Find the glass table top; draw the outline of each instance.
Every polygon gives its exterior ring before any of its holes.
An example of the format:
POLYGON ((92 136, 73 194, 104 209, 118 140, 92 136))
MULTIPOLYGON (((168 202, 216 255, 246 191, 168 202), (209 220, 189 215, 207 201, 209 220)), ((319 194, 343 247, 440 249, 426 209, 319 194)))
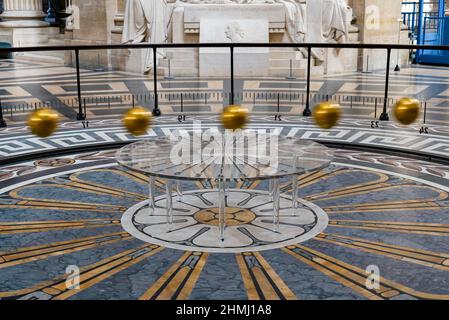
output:
POLYGON ((234 134, 227 133, 203 134, 188 132, 171 138, 167 137, 158 137, 133 143, 124 147, 117 152, 116 159, 121 166, 152 176, 169 179, 180 180, 251 180, 281 178, 316 171, 329 166, 333 159, 333 150, 313 141, 273 134, 252 132, 248 131, 234 134))

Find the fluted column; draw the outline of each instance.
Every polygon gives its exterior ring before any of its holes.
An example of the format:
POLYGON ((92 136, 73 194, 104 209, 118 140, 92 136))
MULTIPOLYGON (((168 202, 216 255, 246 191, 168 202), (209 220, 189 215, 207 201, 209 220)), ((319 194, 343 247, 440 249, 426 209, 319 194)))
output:
POLYGON ((4 20, 0 23, 0 27, 18 28, 37 27, 45 27, 50 24, 42 20, 46 15, 43 11, 42 0, 4 0, 4 10, 0 17, 4 20))

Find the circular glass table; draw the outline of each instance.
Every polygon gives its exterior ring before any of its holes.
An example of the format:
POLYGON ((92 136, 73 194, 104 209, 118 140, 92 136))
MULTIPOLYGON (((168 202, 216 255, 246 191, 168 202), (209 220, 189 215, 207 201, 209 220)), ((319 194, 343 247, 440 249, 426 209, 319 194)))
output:
POLYGON ((150 176, 149 188, 150 206, 150 213, 155 211, 155 178, 161 178, 166 180, 166 194, 167 224, 169 229, 173 227, 173 186, 176 181, 178 197, 182 198, 182 180, 209 182, 218 186, 219 236, 223 241, 226 224, 225 218, 227 189, 231 181, 242 182, 249 180, 269 180, 269 189, 267 195, 273 203, 273 232, 279 232, 280 190, 280 179, 291 178, 292 188, 292 205, 294 209, 298 208, 298 180, 300 175, 318 171, 330 165, 333 159, 333 151, 317 142, 279 135, 254 131, 243 131, 238 133, 204 132, 186 132, 181 134, 144 140, 125 146, 117 152, 116 157, 119 164, 129 169, 150 176))

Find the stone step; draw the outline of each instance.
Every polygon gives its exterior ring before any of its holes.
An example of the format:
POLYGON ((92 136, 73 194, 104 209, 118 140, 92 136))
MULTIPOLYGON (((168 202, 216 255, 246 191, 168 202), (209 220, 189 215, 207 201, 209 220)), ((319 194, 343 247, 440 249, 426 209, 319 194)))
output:
MULTIPOLYGON (((289 68, 275 67, 270 67, 269 72, 269 76, 276 77, 286 77, 290 76, 290 70, 289 68)), ((301 78, 306 76, 306 70, 302 68, 301 69, 297 68, 293 68, 295 69, 292 69, 292 74, 294 77, 301 78)))
POLYGON ((18 54, 14 56, 15 59, 20 60, 27 61, 40 62, 56 64, 64 64, 64 56, 63 52, 60 52, 59 55, 55 55, 59 52, 45 54, 41 53, 42 54, 31 53, 25 52, 27 53, 18 54))
POLYGON ((50 38, 48 42, 48 45, 53 46, 64 46, 66 44, 66 40, 62 37, 58 37, 60 38, 50 38))
POLYGON ((290 68, 290 61, 292 61, 292 66, 293 68, 302 69, 306 69, 307 67, 307 60, 305 59, 297 60, 291 59, 293 60, 285 59, 270 59, 270 67, 290 68))
POLYGON ((325 72, 324 65, 319 65, 321 66, 312 66, 311 69, 311 74, 314 75, 324 75, 325 72))
POLYGON ((295 47, 273 47, 269 49, 271 50, 269 51, 274 52, 299 52, 297 48, 295 47))
MULTIPOLYGON (((199 72, 198 68, 188 67, 179 67, 175 68, 171 68, 171 76, 174 77, 197 77, 199 76, 199 72)), ((162 76, 167 76, 169 75, 168 68, 160 66, 158 69, 158 74, 162 76)))
MULTIPOLYGON (((270 67, 269 71, 269 75, 271 76, 280 77, 286 77, 290 76, 290 68, 276 67, 270 67)), ((293 76, 299 78, 305 77, 307 74, 307 68, 293 68, 292 71, 293 76)), ((324 67, 322 66, 312 66, 311 69, 311 75, 314 76, 323 75, 324 73, 324 67)))
POLYGON ((296 59, 294 60, 304 59, 304 58, 301 52, 297 51, 292 52, 284 51, 270 51, 270 59, 296 59))
MULTIPOLYGON (((179 59, 175 58, 177 59, 170 59, 171 70, 172 69, 189 67, 194 68, 198 68, 199 64, 197 59, 179 59)), ((160 59, 159 62, 161 67, 165 67, 168 68, 169 64, 169 59, 160 59)))
POLYGON ((193 60, 198 61, 199 57, 199 53, 197 49, 193 48, 191 50, 183 48, 184 49, 171 49, 166 51, 166 56, 171 59, 178 59, 193 60))

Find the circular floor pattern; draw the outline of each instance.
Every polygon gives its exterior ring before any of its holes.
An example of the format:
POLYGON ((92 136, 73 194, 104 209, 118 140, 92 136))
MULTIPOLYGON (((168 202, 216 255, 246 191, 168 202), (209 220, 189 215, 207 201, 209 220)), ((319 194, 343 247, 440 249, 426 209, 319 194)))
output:
MULTIPOLYGON (((336 163, 320 172, 300 176, 300 197, 322 208, 329 217, 329 224, 323 232, 307 241, 270 250, 232 253, 214 253, 175 249, 139 240, 124 230, 121 223, 123 214, 138 203, 143 211, 148 197, 148 177, 128 171, 116 165, 114 159, 115 149, 60 157, 43 161, 30 161, 0 168, 0 299, 112 300, 123 299, 214 299, 223 300, 246 299, 444 299, 449 300, 449 166, 389 155, 347 150, 336 150, 336 163), (63 286, 73 265, 80 268, 83 283, 80 290, 71 290, 63 286), (366 288, 367 269, 379 267, 381 289, 366 288)), ((241 223, 256 222, 253 210, 238 211, 232 202, 228 214, 234 228, 242 228, 241 223)), ((209 228, 215 225, 216 208, 205 208, 191 216, 209 228)), ((268 190, 265 180, 234 184, 229 188, 256 193, 268 190)), ((187 182, 182 186, 187 193, 202 190, 214 191, 213 185, 187 182)), ((158 179, 156 189, 162 208, 165 183, 158 179)), ((281 192, 287 199, 291 194, 291 180, 281 184, 281 192)), ((303 209, 313 210, 303 203, 303 209)))
POLYGON ((224 242, 219 239, 218 222, 218 192, 214 190, 195 190, 185 193, 182 198, 176 197, 174 203, 174 223, 171 229, 166 224, 166 197, 162 196, 157 199, 155 213, 150 209, 147 201, 143 201, 126 211, 121 220, 123 228, 134 237, 146 242, 174 249, 207 252, 232 253, 269 250, 303 242, 313 238, 325 230, 328 224, 328 216, 321 208, 305 200, 299 200, 299 210, 293 210, 291 197, 285 194, 281 195, 281 204, 279 232, 273 232, 273 205, 271 201, 267 201, 268 196, 266 192, 255 190, 242 190, 232 189, 227 194, 227 208, 226 217, 227 225, 224 242))

